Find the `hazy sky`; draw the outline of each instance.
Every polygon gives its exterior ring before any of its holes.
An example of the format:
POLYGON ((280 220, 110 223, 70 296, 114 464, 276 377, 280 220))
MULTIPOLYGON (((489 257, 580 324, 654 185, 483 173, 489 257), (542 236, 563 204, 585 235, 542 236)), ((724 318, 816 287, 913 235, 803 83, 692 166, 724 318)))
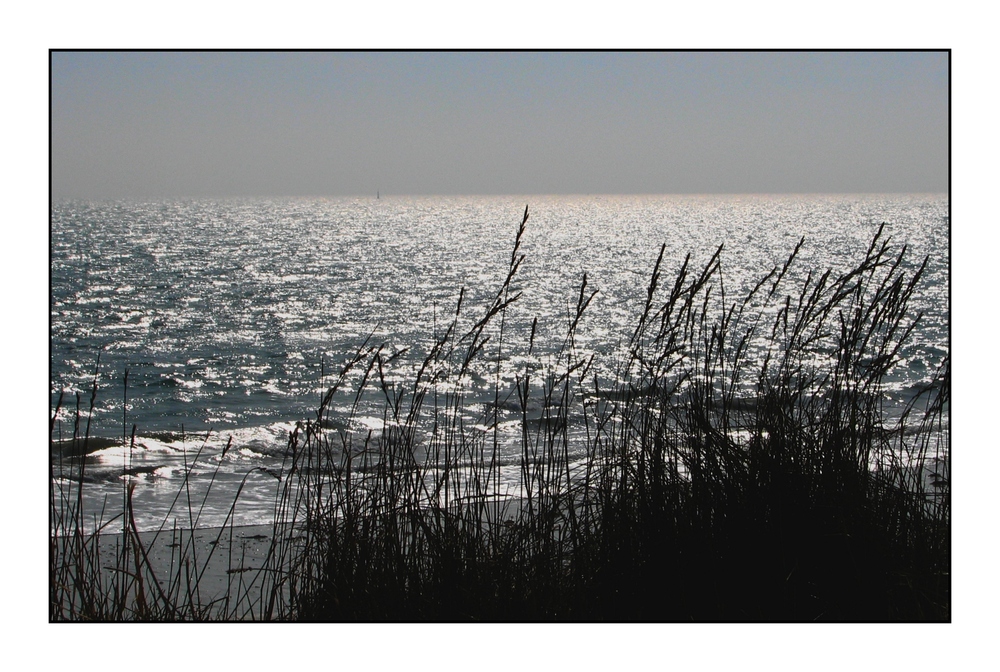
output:
POLYGON ((455 194, 624 193, 941 192, 948 189, 948 57, 946 53, 868 52, 829 53, 585 52, 393 52, 245 53, 54 52, 51 57, 52 186, 54 198, 181 197, 259 195, 455 194))

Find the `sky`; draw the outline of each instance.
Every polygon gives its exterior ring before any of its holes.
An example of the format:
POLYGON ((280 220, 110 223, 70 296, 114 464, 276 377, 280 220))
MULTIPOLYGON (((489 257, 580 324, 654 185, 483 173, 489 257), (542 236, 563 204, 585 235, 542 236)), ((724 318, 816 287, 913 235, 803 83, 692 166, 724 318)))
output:
POLYGON ((53 198, 119 198, 413 194, 855 193, 947 192, 949 175, 949 64, 947 52, 760 52, 555 52, 343 52, 137 52, 55 51, 51 53, 51 176, 53 198))

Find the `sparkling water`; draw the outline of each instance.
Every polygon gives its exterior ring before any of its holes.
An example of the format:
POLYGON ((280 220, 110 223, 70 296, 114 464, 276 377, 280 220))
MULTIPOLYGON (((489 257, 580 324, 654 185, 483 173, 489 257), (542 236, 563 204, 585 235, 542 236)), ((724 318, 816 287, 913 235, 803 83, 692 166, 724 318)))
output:
MULTIPOLYGON (((320 199, 130 202, 58 202, 51 207, 51 405, 54 440, 72 436, 78 407, 90 434, 85 507, 95 520, 120 510, 124 482, 135 483, 135 514, 141 528, 222 524, 242 483, 234 516, 237 523, 268 523, 288 435, 298 421, 315 418, 320 399, 344 362, 366 341, 398 356, 387 376, 397 382, 410 381, 434 340, 453 318, 462 291, 461 324, 467 327, 483 316, 504 280, 525 204, 531 213, 520 252, 527 256, 511 290, 522 295, 505 316, 502 346, 471 369, 466 399, 470 409, 487 407, 498 389, 510 390, 517 371, 547 365, 564 340, 585 272, 589 288, 598 290, 579 328, 575 347, 594 356, 593 376, 612 380, 616 359, 634 329, 660 247, 666 245, 661 272, 668 283, 690 253, 693 268, 700 268, 722 244, 722 279, 727 297, 740 297, 776 265, 780 267, 803 235, 806 240, 790 273, 846 269, 862 257, 881 223, 895 245, 905 245, 911 270, 929 255, 928 270, 914 298, 913 311, 924 315, 888 379, 889 402, 901 404, 932 376, 949 351, 949 204, 945 195, 746 196, 403 197, 320 199)), ((374 396, 363 402, 348 424, 353 395, 335 397, 330 419, 347 431, 379 429, 383 412, 374 396)), ((517 414, 507 409, 505 429, 516 435, 517 414)), ((69 461, 63 451, 53 451, 56 472, 69 461)))

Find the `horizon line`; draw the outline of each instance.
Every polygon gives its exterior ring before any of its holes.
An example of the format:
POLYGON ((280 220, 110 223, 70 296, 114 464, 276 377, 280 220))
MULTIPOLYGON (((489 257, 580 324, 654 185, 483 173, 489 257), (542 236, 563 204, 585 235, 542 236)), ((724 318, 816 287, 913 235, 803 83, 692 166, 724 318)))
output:
POLYGON ((50 202, 75 201, 105 202, 112 201, 214 200, 263 199, 314 200, 337 199, 365 199, 380 200, 386 198, 499 198, 636 197, 721 197, 744 196, 860 196, 907 195, 950 196, 950 189, 940 190, 889 191, 813 191, 681 192, 562 192, 540 193, 431 193, 391 192, 387 194, 379 192, 377 196, 365 193, 321 194, 240 194, 190 195, 64 196, 50 196, 50 202))

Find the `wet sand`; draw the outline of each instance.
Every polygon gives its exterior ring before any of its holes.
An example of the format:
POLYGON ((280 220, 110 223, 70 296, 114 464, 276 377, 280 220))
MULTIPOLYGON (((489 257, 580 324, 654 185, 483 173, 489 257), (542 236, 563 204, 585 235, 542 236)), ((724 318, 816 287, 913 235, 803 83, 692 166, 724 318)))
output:
POLYGON ((286 590, 276 589, 275 583, 283 573, 280 553, 296 544, 296 534, 285 532, 287 540, 274 539, 275 529, 271 524, 190 530, 168 530, 140 533, 141 549, 125 541, 122 534, 103 534, 98 537, 98 550, 103 584, 107 587, 131 584, 130 607, 136 608, 135 566, 143 566, 142 579, 147 601, 155 604, 160 590, 167 602, 180 607, 176 620, 281 620, 291 616, 281 611, 288 605, 283 599, 271 600, 273 592, 284 598, 286 590), (159 589, 153 587, 154 577, 159 589))

